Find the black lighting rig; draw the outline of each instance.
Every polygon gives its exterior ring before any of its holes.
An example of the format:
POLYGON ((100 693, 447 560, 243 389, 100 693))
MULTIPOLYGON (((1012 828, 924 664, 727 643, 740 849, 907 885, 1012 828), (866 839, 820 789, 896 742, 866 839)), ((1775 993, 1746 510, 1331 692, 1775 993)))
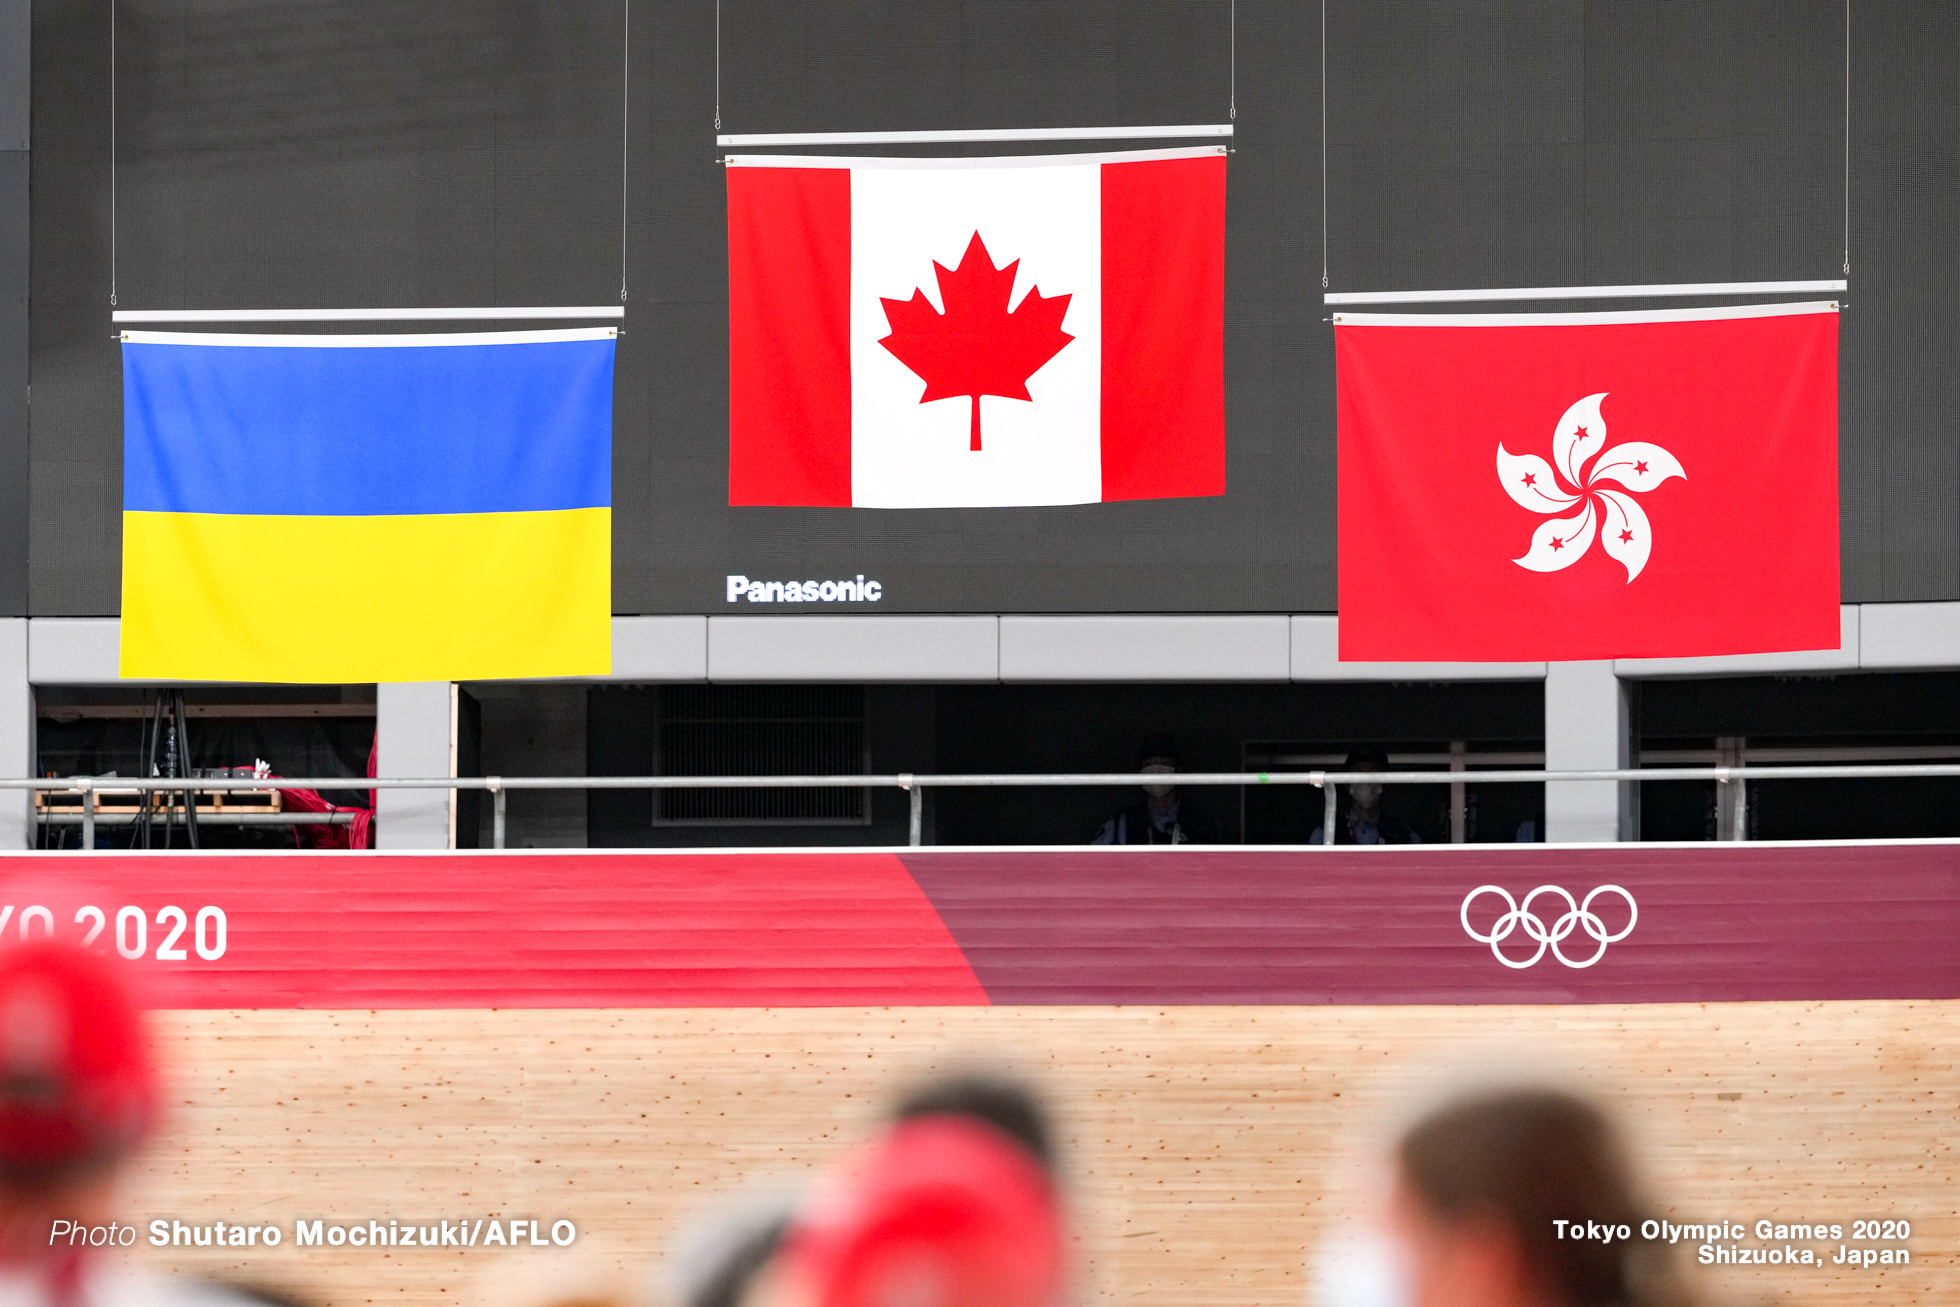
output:
MULTIPOLYGON (((156 691, 149 719, 144 723, 140 748, 143 776, 154 778, 179 778, 192 776, 191 751, 184 692, 180 689, 156 691)), ((171 847, 176 824, 181 817, 187 847, 200 847, 194 791, 146 789, 141 796, 134 845, 141 848, 171 847), (156 843, 156 828, 161 821, 161 843, 156 843)))

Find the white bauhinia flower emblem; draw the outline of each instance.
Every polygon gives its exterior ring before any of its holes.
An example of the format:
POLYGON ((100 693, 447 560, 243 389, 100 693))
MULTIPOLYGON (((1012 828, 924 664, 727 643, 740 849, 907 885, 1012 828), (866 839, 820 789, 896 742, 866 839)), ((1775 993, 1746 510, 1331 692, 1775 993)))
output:
POLYGON ((1549 572, 1567 568, 1588 552, 1596 536, 1605 552, 1625 566, 1629 583, 1641 573, 1651 549, 1649 522, 1643 510, 1628 492, 1645 493, 1670 477, 1686 477, 1674 455, 1650 442, 1627 442, 1602 452, 1608 432, 1599 408, 1606 392, 1585 397, 1566 410, 1554 431, 1553 450, 1557 472, 1538 455, 1512 455, 1499 443, 1496 468, 1505 489, 1518 504, 1540 514, 1559 514, 1579 506, 1580 513, 1543 522, 1535 529, 1527 555, 1512 561, 1532 571, 1549 572), (1605 489, 1606 481, 1625 489, 1605 489))

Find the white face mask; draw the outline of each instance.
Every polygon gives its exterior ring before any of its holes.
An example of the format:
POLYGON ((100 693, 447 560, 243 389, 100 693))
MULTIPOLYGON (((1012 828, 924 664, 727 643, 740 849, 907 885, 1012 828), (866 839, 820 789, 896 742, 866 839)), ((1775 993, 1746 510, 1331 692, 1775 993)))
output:
POLYGON ((1363 807, 1370 806, 1380 799, 1383 787, 1374 783, 1358 783, 1350 787, 1353 799, 1356 804, 1363 807))
MULTIPOLYGON (((1163 797, 1169 795, 1175 787, 1170 783, 1145 783, 1141 787, 1146 794, 1155 797, 1163 797)), ((1145 774, 1158 775, 1170 775, 1175 773, 1175 767, 1159 763, 1144 765, 1140 770, 1145 774)))
POLYGON ((1310 1301, 1313 1307, 1413 1307, 1415 1296, 1408 1254, 1401 1243, 1382 1231, 1352 1227, 1329 1238, 1318 1254, 1310 1301))

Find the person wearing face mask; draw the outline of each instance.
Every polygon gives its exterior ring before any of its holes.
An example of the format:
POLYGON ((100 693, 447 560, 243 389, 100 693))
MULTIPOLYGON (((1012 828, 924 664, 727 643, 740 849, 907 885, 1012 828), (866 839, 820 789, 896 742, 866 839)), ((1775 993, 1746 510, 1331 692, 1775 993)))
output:
MULTIPOLYGON (((1335 843, 1364 845, 1421 843, 1420 837, 1406 821, 1383 808, 1384 787, 1373 781, 1339 786, 1335 843)), ((1358 746, 1347 755, 1344 771, 1360 773, 1379 773, 1388 771, 1387 756, 1378 746, 1358 746)), ((1326 842, 1324 826, 1317 824, 1309 838, 1309 843, 1318 845, 1326 842)))
POLYGON ((1143 783, 1144 798, 1122 809, 1105 821, 1091 843, 1095 844, 1208 844, 1221 842, 1217 820, 1201 808, 1183 800, 1169 777, 1177 772, 1179 747, 1174 737, 1160 733, 1145 738, 1138 750, 1138 770, 1166 778, 1143 783))
POLYGON ((1393 1155, 1393 1187, 1385 1216, 1368 1237, 1351 1242, 1321 1269, 1316 1307, 1691 1307, 1664 1243, 1643 1240, 1638 1233, 1648 1210, 1637 1194, 1629 1161, 1613 1126, 1594 1106, 1561 1091, 1526 1087, 1466 1095, 1428 1114, 1403 1135, 1393 1155), (1629 1229, 1628 1239, 1561 1238, 1557 1222, 1577 1219, 1629 1229))

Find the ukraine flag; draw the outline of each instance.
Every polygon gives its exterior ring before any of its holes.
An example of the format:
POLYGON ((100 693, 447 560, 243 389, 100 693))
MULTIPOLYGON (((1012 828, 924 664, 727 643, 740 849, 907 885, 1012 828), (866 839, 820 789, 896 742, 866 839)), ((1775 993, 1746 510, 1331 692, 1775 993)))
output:
POLYGON ((610 671, 610 480, 614 328, 427 335, 327 336, 124 332, 125 458, 121 672, 125 678, 337 683, 603 675, 610 671))

